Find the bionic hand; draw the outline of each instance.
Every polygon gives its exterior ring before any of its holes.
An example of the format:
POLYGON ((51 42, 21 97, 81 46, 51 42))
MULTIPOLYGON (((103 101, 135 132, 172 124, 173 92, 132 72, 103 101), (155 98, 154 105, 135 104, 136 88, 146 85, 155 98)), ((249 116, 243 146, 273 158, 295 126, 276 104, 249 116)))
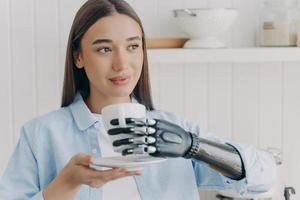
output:
MULTIPOLYGON (((116 147, 125 147, 122 152, 123 155, 148 153, 152 156, 165 157, 183 157, 188 159, 190 158, 202 161, 208 163, 213 168, 217 170, 227 177, 237 180, 239 180, 245 177, 245 172, 241 157, 236 149, 232 145, 218 143, 201 138, 194 134, 187 132, 179 126, 164 120, 156 119, 146 119, 126 118, 126 124, 130 127, 122 128, 116 128, 108 130, 108 134, 115 135, 126 134, 124 138, 116 140, 112 143, 116 147)), ((118 119, 111 120, 111 125, 118 125, 118 119)))

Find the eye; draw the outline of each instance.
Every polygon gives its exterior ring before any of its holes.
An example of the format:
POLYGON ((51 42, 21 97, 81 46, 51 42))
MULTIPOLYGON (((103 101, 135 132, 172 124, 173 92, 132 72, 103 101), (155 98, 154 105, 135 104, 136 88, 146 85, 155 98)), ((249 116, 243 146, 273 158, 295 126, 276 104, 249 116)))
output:
POLYGON ((105 54, 112 51, 109 47, 104 47, 97 49, 97 52, 99 52, 103 54, 105 54))
POLYGON ((138 44, 132 44, 134 45, 129 45, 128 48, 128 50, 132 51, 138 48, 139 48, 140 45, 138 44))

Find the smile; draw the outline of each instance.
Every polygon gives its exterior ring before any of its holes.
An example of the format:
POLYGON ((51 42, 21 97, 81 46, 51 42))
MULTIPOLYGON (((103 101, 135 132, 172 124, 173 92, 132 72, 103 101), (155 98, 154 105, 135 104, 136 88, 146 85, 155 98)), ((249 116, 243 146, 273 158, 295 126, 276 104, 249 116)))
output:
POLYGON ((116 76, 118 77, 114 77, 110 79, 109 79, 113 84, 118 86, 127 84, 129 82, 130 78, 130 76, 116 76))

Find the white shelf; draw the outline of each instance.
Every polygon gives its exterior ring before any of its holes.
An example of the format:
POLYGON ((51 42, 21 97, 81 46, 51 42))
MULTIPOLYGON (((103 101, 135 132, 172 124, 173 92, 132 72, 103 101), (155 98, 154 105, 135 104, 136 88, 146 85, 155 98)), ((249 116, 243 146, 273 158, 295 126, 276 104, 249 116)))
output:
POLYGON ((281 62, 296 61, 300 61, 300 48, 294 47, 288 48, 235 48, 213 49, 148 49, 148 61, 151 63, 198 63, 205 62, 203 63, 226 62, 281 62))

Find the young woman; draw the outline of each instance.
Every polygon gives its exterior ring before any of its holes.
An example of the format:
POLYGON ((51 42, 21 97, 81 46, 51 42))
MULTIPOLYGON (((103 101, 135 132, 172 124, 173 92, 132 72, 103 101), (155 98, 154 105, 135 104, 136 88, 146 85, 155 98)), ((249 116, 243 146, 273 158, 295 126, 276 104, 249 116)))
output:
POLYGON ((0 183, 0 199, 11 200, 74 200, 85 199, 95 200, 128 199, 135 200, 139 199, 150 200, 157 199, 172 200, 199 199, 197 188, 202 187, 213 189, 231 189, 242 195, 246 193, 266 192, 270 189, 276 178, 275 163, 270 155, 248 146, 244 146, 203 134, 198 127, 181 119, 173 114, 154 110, 151 100, 147 58, 145 42, 145 35, 140 21, 133 9, 124 0, 88 0, 80 9, 76 15, 70 32, 66 57, 62 104, 60 109, 26 123, 22 128, 19 141, 0 183), (135 118, 128 121, 133 127, 144 128, 142 134, 147 137, 152 137, 152 142, 133 143, 133 140, 138 137, 135 129, 113 129, 108 131, 109 134, 129 133, 133 137, 120 141, 114 141, 119 145, 130 145, 131 148, 125 149, 123 154, 129 154, 142 150, 153 156, 173 157, 159 164, 146 166, 140 171, 129 172, 120 168, 104 170, 96 170, 89 167, 93 160, 90 155, 101 156, 107 147, 99 145, 96 134, 104 134, 100 111, 105 105, 135 101, 147 106, 147 121, 143 123, 135 118))

